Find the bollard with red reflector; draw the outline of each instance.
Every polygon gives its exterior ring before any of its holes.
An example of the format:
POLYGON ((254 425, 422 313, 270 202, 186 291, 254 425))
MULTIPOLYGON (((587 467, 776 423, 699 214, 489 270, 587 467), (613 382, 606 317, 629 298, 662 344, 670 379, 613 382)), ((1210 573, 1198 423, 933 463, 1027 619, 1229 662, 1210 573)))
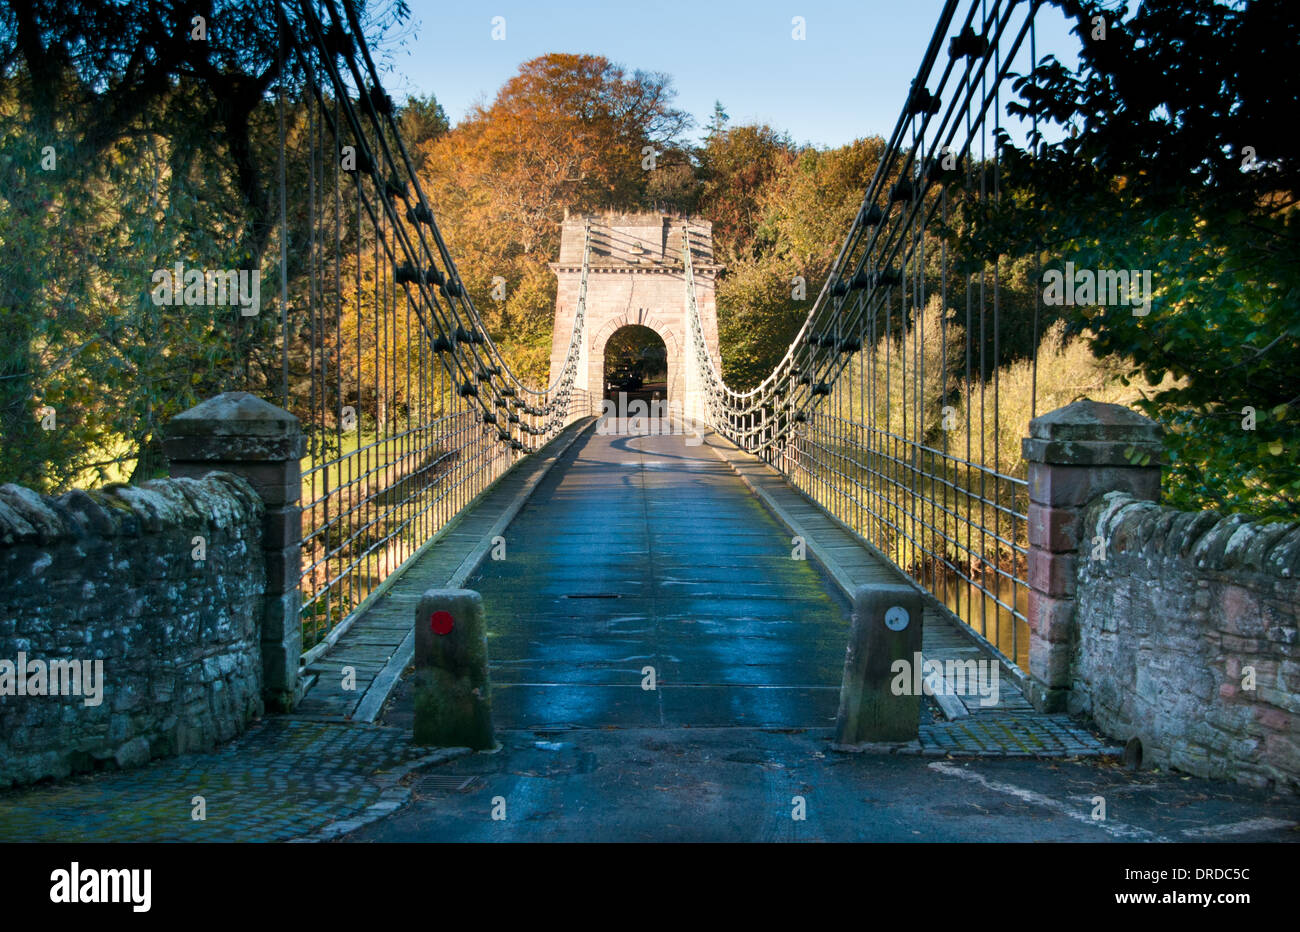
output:
POLYGON ((414 744, 446 747, 468 747, 478 751, 495 748, 492 720, 485 619, 480 595, 476 591, 463 589, 430 589, 422 595, 416 611, 414 638, 414 744))

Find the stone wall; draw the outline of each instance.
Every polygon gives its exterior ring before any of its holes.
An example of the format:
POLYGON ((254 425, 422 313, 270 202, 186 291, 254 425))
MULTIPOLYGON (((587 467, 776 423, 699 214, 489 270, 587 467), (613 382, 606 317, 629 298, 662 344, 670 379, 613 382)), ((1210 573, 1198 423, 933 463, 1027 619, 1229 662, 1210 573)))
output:
POLYGON ((1300 660, 1297 631, 1300 620, 1300 524, 1251 522, 1239 514, 1224 518, 1212 512, 1186 513, 1115 491, 1095 500, 1084 510, 1078 543, 1069 703, 1071 712, 1090 714, 1102 731, 1124 742, 1136 736, 1142 742, 1144 762, 1206 776, 1300 792, 1300 660))
POLYGON ((261 498, 243 478, 215 472, 205 478, 175 478, 46 498, 16 485, 0 485, 0 787, 110 766, 133 766, 154 757, 204 749, 238 734, 263 710, 260 635, 266 580, 262 540, 265 509, 261 498), (49 695, 56 678, 72 695, 49 695), (93 691, 96 682, 103 688, 98 703, 93 691), (17 671, 21 654, 28 674, 17 671), (51 661, 77 661, 80 668, 51 661))

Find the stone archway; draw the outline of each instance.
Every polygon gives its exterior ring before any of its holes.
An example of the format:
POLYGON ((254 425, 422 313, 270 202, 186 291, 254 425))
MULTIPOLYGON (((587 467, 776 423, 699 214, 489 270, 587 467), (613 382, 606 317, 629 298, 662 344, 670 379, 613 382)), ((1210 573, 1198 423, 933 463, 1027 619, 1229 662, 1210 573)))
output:
POLYGON ((604 370, 605 398, 616 397, 616 391, 626 391, 629 398, 639 397, 645 400, 668 400, 667 385, 667 349, 665 341, 654 331, 639 325, 629 325, 613 331, 604 348, 605 362, 604 370))
POLYGON ((588 368, 588 386, 601 386, 603 392, 606 359, 605 348, 616 331, 628 326, 642 326, 654 332, 664 342, 667 359, 667 398, 680 404, 685 385, 684 374, 685 363, 681 350, 682 344, 677 335, 659 316, 642 309, 609 319, 593 336, 589 345, 588 368))

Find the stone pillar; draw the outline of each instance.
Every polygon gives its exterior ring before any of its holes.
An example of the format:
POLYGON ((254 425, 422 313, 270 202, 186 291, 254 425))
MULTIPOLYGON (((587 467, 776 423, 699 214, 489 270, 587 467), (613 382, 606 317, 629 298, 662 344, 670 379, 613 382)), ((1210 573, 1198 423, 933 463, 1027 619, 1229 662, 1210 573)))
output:
POLYGON ((921 682, 923 607, 919 591, 910 585, 874 584, 859 587, 855 593, 851 629, 844 667, 833 748, 847 749, 866 743, 915 741, 918 737, 921 702, 921 682), (906 688, 898 693, 893 688, 898 678, 894 665, 901 660, 907 665, 906 688))
POLYGON ((414 744, 489 750, 496 746, 492 721, 486 622, 480 593, 472 590, 456 589, 430 589, 423 594, 417 606, 414 622, 414 716, 413 739, 414 744))
POLYGON ((1066 711, 1076 633, 1074 628, 1075 588, 1079 560, 1090 559, 1093 543, 1080 539, 1083 512, 1089 501, 1111 491, 1125 491, 1140 499, 1158 501, 1161 477, 1162 427, 1153 421, 1121 405, 1081 400, 1031 420, 1022 451, 1028 466, 1028 580, 1030 589, 1027 615, 1030 632, 1029 670, 1032 702, 1040 712, 1066 711))
POLYGON ((298 697, 298 671, 302 646, 300 614, 301 487, 300 460, 305 453, 305 440, 297 417, 246 392, 227 392, 207 400, 171 420, 166 427, 164 445, 172 476, 199 478, 213 471, 229 472, 245 478, 261 496, 266 506, 263 528, 263 550, 267 581, 261 631, 264 700, 268 709, 291 710, 298 697))

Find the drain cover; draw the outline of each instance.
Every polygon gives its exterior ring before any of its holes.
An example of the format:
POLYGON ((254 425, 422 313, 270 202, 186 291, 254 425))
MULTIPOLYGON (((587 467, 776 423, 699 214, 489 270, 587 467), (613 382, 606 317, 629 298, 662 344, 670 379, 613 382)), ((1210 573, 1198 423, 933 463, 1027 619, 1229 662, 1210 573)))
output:
POLYGON ((451 775, 431 775, 421 779, 414 784, 414 790, 425 793, 442 793, 465 792, 475 785, 479 778, 475 776, 451 775))

